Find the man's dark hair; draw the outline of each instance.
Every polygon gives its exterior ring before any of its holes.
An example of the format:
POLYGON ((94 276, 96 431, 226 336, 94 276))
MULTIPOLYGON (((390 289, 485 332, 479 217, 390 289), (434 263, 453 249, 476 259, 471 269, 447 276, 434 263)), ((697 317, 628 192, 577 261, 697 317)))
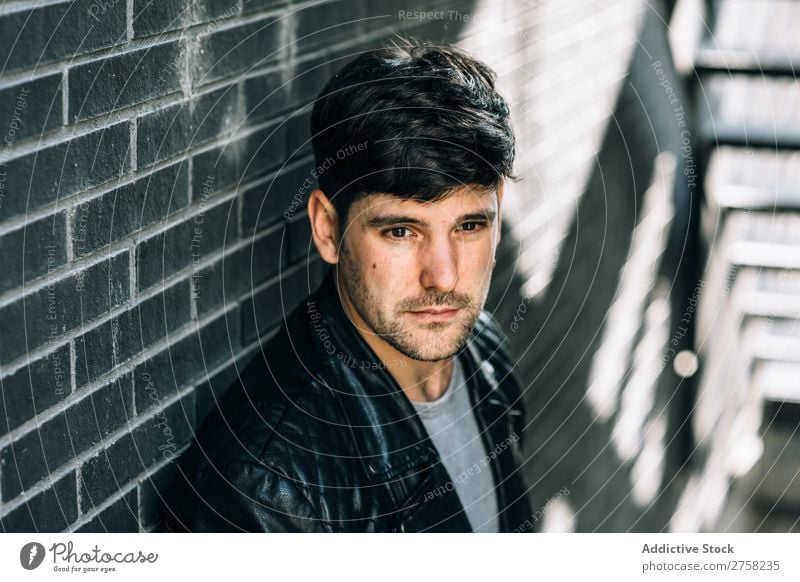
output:
POLYGON ((497 188, 504 178, 517 179, 512 173, 515 145, 507 103, 495 90, 495 72, 453 46, 395 45, 363 53, 331 78, 314 103, 311 121, 312 139, 320 189, 331 199, 343 225, 346 221, 349 208, 356 199, 372 193, 388 193, 399 197, 430 201, 442 199, 454 189, 467 185, 487 190, 497 188))

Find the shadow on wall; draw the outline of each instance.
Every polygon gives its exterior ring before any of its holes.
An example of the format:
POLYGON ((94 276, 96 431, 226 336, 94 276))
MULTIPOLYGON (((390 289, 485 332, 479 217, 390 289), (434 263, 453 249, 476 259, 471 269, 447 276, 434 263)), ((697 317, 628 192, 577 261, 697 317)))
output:
MULTIPOLYGON (((676 370, 688 375, 693 362, 687 353, 676 356, 691 345, 694 237, 695 228, 689 221, 694 185, 691 143, 682 151, 691 134, 689 105, 672 68, 662 16, 655 8, 645 9, 636 29, 626 76, 605 119, 605 133, 593 156, 566 169, 565 174, 586 171, 587 179, 578 198, 564 210, 569 218, 562 241, 558 219, 541 199, 562 196, 558 180, 543 186, 552 189, 541 193, 541 174, 534 167, 513 191, 525 213, 507 214, 488 308, 496 312, 517 358, 528 410, 526 477, 531 485, 532 507, 538 508, 528 527, 535 531, 666 531, 685 480, 681 471, 687 455, 686 420, 692 401, 691 385, 676 370), (555 240, 556 250, 532 268, 526 251, 555 240), (543 224, 538 232, 524 226, 526 220, 543 224), (550 269, 544 285, 541 271, 550 269)), ((555 140, 548 164, 570 156, 571 143, 555 140)), ((587 91, 579 76, 567 91, 587 91)), ((531 143, 554 137, 538 135, 531 143)))

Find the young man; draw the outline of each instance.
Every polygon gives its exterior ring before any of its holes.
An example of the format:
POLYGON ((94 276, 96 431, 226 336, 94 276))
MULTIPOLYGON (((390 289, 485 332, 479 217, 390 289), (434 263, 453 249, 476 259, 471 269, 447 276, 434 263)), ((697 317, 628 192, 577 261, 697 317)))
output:
POLYGON ((519 528, 531 515, 521 468, 524 408, 503 335, 484 307, 499 237, 504 180, 513 178, 514 139, 505 102, 495 91, 493 72, 455 48, 416 47, 380 49, 361 55, 331 79, 313 105, 312 131, 319 186, 307 201, 314 242, 323 260, 333 266, 321 286, 286 317, 285 324, 252 360, 206 422, 181 465, 181 475, 168 503, 166 530, 306 532, 506 532, 519 528))

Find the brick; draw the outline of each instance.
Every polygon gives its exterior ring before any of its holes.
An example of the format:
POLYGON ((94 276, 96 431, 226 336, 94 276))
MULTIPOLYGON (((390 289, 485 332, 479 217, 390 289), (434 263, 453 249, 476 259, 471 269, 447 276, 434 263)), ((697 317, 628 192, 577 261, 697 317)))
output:
POLYGON ((310 108, 304 108, 293 113, 285 124, 287 137, 286 152, 287 150, 287 163, 292 164, 313 153, 311 142, 311 117, 310 108))
POLYGON ((240 250, 226 256, 221 260, 193 275, 192 285, 193 295, 197 303, 198 315, 202 316, 220 308, 224 308, 236 303, 243 294, 259 286, 266 281, 278 274, 280 265, 285 264, 283 246, 281 242, 283 234, 281 229, 276 229, 272 232, 259 238, 240 250))
POLYGON ((264 336, 267 331, 277 326, 280 320, 280 291, 276 283, 256 293, 242 305, 242 343, 246 344, 264 336))
POLYGON ((204 207, 213 202, 215 198, 223 189, 218 188, 216 182, 216 177, 212 174, 208 174, 203 177, 196 173, 199 180, 193 183, 193 191, 192 196, 194 205, 200 205, 204 207))
POLYGON ((194 329, 190 335, 169 347, 136 367, 134 373, 136 411, 140 413, 167 399, 197 382, 210 369, 233 357, 238 351, 239 342, 238 313, 235 309, 221 315, 200 329, 194 329))
POLYGON ((250 270, 250 254, 246 248, 226 255, 220 260, 207 267, 192 274, 191 287, 191 293, 196 302, 198 316, 202 317, 218 309, 229 307, 237 302, 239 297, 248 289, 250 270))
POLYGON ((27 223, 21 228, 0 237, 0 271, 4 274, 0 281, 0 293, 22 287, 23 283, 27 283, 65 264, 66 260, 66 221, 64 211, 60 213, 27 223))
POLYGON ((284 6, 288 3, 289 0, 243 0, 243 13, 246 14, 264 10, 268 10, 284 6))
POLYGON ((255 231, 272 225, 305 210, 309 194, 316 186, 316 180, 313 175, 314 165, 312 161, 308 160, 294 167, 284 168, 267 178, 266 182, 247 189, 242 192, 242 227, 244 235, 251 235, 255 231))
POLYGON ((274 117, 291 106, 291 85, 285 69, 276 69, 260 75, 246 79, 242 83, 242 92, 245 108, 247 123, 251 125, 274 117))
POLYGON ((202 33, 210 33, 227 20, 238 15, 238 0, 174 0, 170 2, 155 2, 151 0, 133 0, 133 19, 134 38, 139 38, 154 35, 173 30, 178 30, 201 23, 208 23, 202 28, 202 33))
POLYGON ((125 312, 75 339, 76 363, 76 386, 79 388, 99 378, 130 359, 163 338, 167 337, 189 321, 189 281, 183 280, 162 291, 125 312))
POLYGON ((75 521, 78 515, 77 498, 77 480, 75 471, 72 471, 57 481, 49 488, 29 498, 20 506, 0 518, 0 530, 9 533, 61 532, 65 530, 69 524, 75 521))
MULTIPOLYGON (((383 48, 386 44, 385 37, 378 36, 364 39, 354 45, 349 45, 342 51, 338 51, 334 49, 331 60, 331 65, 335 71, 348 61, 357 57, 360 53, 376 49, 383 48)), ((384 18, 373 19, 363 22, 362 25, 367 32, 372 33, 382 28, 386 28, 388 19, 384 18)), ((414 32, 404 32, 407 34, 414 34, 414 32)), ((442 36, 436 41, 441 42, 442 36)), ((396 15, 390 15, 393 19, 396 15)), ((412 28, 409 30, 413 31, 416 29, 412 28)))
POLYGON ((251 289, 259 286, 268 280, 278 275, 281 271, 285 271, 287 265, 286 258, 287 245, 285 229, 277 224, 275 229, 251 242, 243 250, 248 268, 246 281, 251 289))
POLYGON ((200 96, 192 101, 174 105, 142 117, 137 122, 137 160, 140 167, 145 167, 169 158, 235 130, 241 122, 243 116, 238 97, 238 87, 228 86, 200 96))
POLYGON ((209 255, 235 243, 238 239, 237 218, 237 199, 232 199, 208 209, 139 244, 137 248, 138 285, 140 290, 146 290, 164 279, 189 266, 199 264, 209 255))
POLYGON ((0 91, 0 118, 3 124, 2 129, 8 132, 9 139, 15 142, 31 138, 35 138, 61 127, 62 121, 62 99, 61 88, 62 74, 55 74, 33 80, 29 80, 4 90, 0 91))
POLYGON ((0 435, 6 434, 28 420, 32 419, 35 415, 43 412, 70 394, 70 349, 66 343, 45 356, 27 364, 15 373, 0 380, 3 406, 0 412, 0 435))
POLYGON ((134 533, 139 531, 138 516, 138 501, 137 488, 133 489, 114 502, 89 521, 75 531, 79 532, 106 533, 134 533))
POLYGON ((103 183, 129 170, 129 123, 123 122, 70 140, 9 161, 6 168, 5 197, 3 201, 3 218, 25 214, 55 200, 64 200, 78 192, 103 183))
POLYGON ((126 42, 126 4, 121 0, 99 2, 95 0, 75 0, 13 13, 0 18, 0 54, 5 55, 4 71, 8 72, 28 67, 39 66, 59 60, 68 60, 78 55, 126 42))
MULTIPOLYGON (((363 37, 370 35, 383 30, 386 36, 377 35, 377 41, 370 38, 362 42, 362 46, 355 48, 348 45, 347 50, 350 54, 360 50, 369 50, 366 46, 377 48, 385 46, 385 37, 405 24, 399 17, 398 9, 412 10, 431 10, 430 6, 418 1, 414 4, 406 4, 402 7, 395 5, 396 10, 379 12, 375 11, 369 11, 360 23, 363 37)), ((459 10, 464 13, 464 4, 456 0, 443 2, 436 5, 436 10, 448 9, 459 10)), ((463 42, 469 37, 451 29, 450 34, 445 37, 438 39, 440 43, 451 39, 463 42)), ((464 46, 471 51, 471 47, 464 46)))
POLYGON ((18 329, 24 324, 24 333, 0 336, 0 364, 6 364, 50 341, 56 340, 62 335, 124 303, 129 297, 128 253, 124 252, 57 281, 0 309, 0 329, 18 329))
POLYGON ((296 13, 297 24, 296 35, 297 48, 299 52, 308 52, 313 48, 332 45, 343 40, 358 38, 361 34, 362 29, 360 21, 367 16, 365 8, 361 0, 338 0, 332 2, 318 3, 302 9, 296 13))
POLYGON ((128 374, 88 395, 57 415, 15 441, 0 451, 0 461, 2 465, 2 493, 4 501, 12 499, 56 470, 75 457, 101 442, 128 422, 133 415, 132 376, 128 374))
POLYGON ((188 203, 188 177, 187 164, 181 162, 139 179, 132 183, 115 189, 97 198, 80 204, 75 209, 71 218, 72 247, 76 257, 82 257, 165 219, 176 211, 186 207, 188 203))
POLYGON ((144 529, 152 529, 160 523, 166 510, 165 501, 171 489, 177 474, 177 465, 173 463, 168 463, 152 474, 140 480, 138 485, 139 499, 139 519, 140 527, 144 529))
POLYGON ((202 184, 208 180, 213 181, 213 187, 216 192, 221 192, 233 185, 238 183, 240 179, 239 168, 239 141, 230 142, 197 155, 192 158, 192 183, 201 189, 196 196, 202 196, 202 184))
POLYGON ((241 179, 254 179, 268 173, 285 162, 286 158, 286 144, 287 124, 281 122, 252 133, 245 137, 241 142, 240 167, 239 171, 241 179))
POLYGON ((81 493, 81 510, 85 511, 94 506, 101 504, 118 490, 118 484, 128 484, 157 463, 172 459, 176 454, 192 437, 194 398, 193 393, 161 410, 130 433, 126 434, 108 448, 84 463, 80 469, 81 493))
MULTIPOLYGON (((146 348, 175 332, 189 321, 189 300, 190 284, 188 280, 182 280, 153 297, 139 304, 133 309, 126 313, 125 321, 120 321, 120 336, 128 341, 119 341, 121 345, 135 346, 136 353, 140 345, 146 348), (135 340, 131 337, 126 337, 135 335, 135 340), (132 333, 135 328, 135 334, 132 333)), ((134 350, 118 353, 117 357, 133 356, 134 350)))
POLYGON ((75 368, 76 387, 81 387, 95 380, 116 367, 117 362, 114 356, 114 346, 116 331, 118 327, 115 321, 109 320, 75 339, 75 351, 76 355, 75 368))
POLYGON ((202 33, 209 33, 213 31, 227 20, 239 15, 239 0, 194 0, 191 2, 193 10, 192 19, 193 24, 206 23, 202 29, 202 33))
POLYGON ((285 242, 287 246, 285 268, 290 267, 296 263, 307 261, 317 254, 316 247, 313 242, 312 237, 312 232, 308 214, 304 212, 295 217, 292 221, 287 224, 285 242))
POLYGON ((249 24, 234 28, 222 30, 198 37, 197 57, 189 65, 194 67, 192 75, 193 87, 198 87, 223 78, 240 76, 245 72, 277 62, 284 54, 283 29, 286 19, 271 17, 249 24))
POLYGON ((133 415, 132 373, 128 373, 96 390, 86 397, 71 406, 65 411, 71 435, 71 439, 76 451, 84 451, 100 443, 106 438, 131 420, 133 415))
POLYGON ((331 54, 326 54, 320 57, 299 61, 293 72, 290 84, 290 98, 289 105, 293 108, 298 108, 305 104, 312 102, 319 94, 337 67, 337 63, 331 63, 331 54))
POLYGON ((140 38, 184 28, 190 24, 193 19, 192 8, 193 2, 189 0, 180 0, 168 2, 155 2, 151 0, 133 0, 133 26, 134 38, 140 38))
POLYGON ((82 120, 181 91, 180 81, 183 73, 181 49, 178 42, 171 42, 91 62, 69 69, 69 115, 71 122, 82 120))
POLYGON ((286 127, 277 122, 268 127, 228 141, 218 147, 193 157, 193 184, 200 184, 210 176, 214 176, 214 186, 217 192, 227 187, 264 176, 282 164, 285 158, 286 127))

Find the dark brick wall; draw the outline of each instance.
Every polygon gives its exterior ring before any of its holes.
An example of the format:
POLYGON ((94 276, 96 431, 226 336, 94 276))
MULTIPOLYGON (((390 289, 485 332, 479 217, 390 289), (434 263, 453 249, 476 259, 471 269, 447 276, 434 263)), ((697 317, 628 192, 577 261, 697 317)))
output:
MULTIPOLYGON (((170 480, 173 461, 191 441, 192 433, 236 374, 235 360, 245 360, 280 322, 281 312, 304 295, 321 279, 323 265, 309 249, 309 230, 303 205, 289 212, 293 198, 312 168, 307 107, 332 72, 360 51, 382 44, 387 35, 400 29, 428 40, 457 40, 460 23, 400 18, 392 5, 377 10, 363 1, 189 0, 156 3, 149 0, 80 0, 72 2, 16 2, 0 14, 0 54, 5 55, 0 76, 0 287, 0 523, 5 531, 35 530, 128 531, 153 529, 161 517, 160 496, 170 480)), ((454 2, 463 12, 471 9, 469 2, 454 2)), ((399 9, 419 10, 411 1, 399 9)))
MULTIPOLYGON (((329 76, 356 53, 381 44, 390 33, 403 30, 424 40, 458 42, 497 68, 504 91, 519 102, 515 122, 521 141, 519 172, 535 182, 536 149, 527 146, 546 137, 519 96, 544 91, 527 72, 536 67, 539 9, 528 3, 437 2, 438 16, 419 17, 414 11, 435 9, 419 1, 372 4, 362 0, 296 2, 265 0, 83 0, 38 4, 20 0, 0 13, 0 54, 6 55, 0 79, 0 305, 0 524, 5 531, 150 531, 162 517, 161 496, 171 481, 174 463, 217 398, 235 377, 236 369, 279 324, 282 310, 289 309, 319 281, 324 268, 310 248, 305 207, 292 201, 312 167, 308 130, 309 104, 329 76)), ((642 116, 664 107, 647 63, 633 62, 643 86, 624 89, 616 108, 630 121, 609 131, 597 160, 619 172, 613 193, 599 185, 596 169, 579 210, 592 242, 600 240, 605 203, 613 214, 614 238, 604 255, 592 305, 577 327, 570 326, 597 258, 585 238, 571 240, 569 252, 588 253, 578 274, 559 262, 553 289, 566 284, 568 294, 546 300, 562 312, 558 324, 528 317, 526 332, 512 334, 534 414, 569 375, 584 346, 574 341, 567 356, 545 365, 552 337, 586 338, 598 327, 614 293, 637 213, 634 201, 640 200, 658 150, 674 149, 674 130, 666 119, 667 145, 655 144, 645 129, 632 165, 623 138, 644 128, 642 116), (539 325, 548 339, 534 351, 525 350, 539 325), (635 88, 645 89, 649 105, 638 102, 635 88)), ((587 421, 583 416, 555 446, 544 435, 566 417, 586 382, 579 374, 568 395, 558 396, 557 414, 537 415, 530 428, 532 492, 539 505, 591 463, 593 452, 582 446, 573 457, 562 453, 587 421), (543 483, 536 478, 554 458, 573 467, 543 483)), ((497 292, 514 261, 507 253, 500 261, 491 307, 508 321, 519 301, 520 277, 512 271, 513 293, 497 292)), ((589 489, 611 469, 585 474, 583 491, 571 499, 596 507, 580 528, 598 527, 597 512, 610 512, 608 495, 592 501, 589 489)), ((539 231, 522 225, 505 244, 535 246, 539 231)), ((593 14, 578 7, 562 9, 564 23, 587 21, 593 14)), ((611 42, 615 28, 611 21, 597 27, 598 42, 611 42)), ((527 216, 535 216, 538 202, 517 188, 527 216)), ((626 71, 628 56, 611 50, 608 57, 626 71)), ((630 510, 624 520, 606 522, 607 530, 632 521, 630 510)), ((652 22, 646 34, 661 38, 664 30, 652 22)))

